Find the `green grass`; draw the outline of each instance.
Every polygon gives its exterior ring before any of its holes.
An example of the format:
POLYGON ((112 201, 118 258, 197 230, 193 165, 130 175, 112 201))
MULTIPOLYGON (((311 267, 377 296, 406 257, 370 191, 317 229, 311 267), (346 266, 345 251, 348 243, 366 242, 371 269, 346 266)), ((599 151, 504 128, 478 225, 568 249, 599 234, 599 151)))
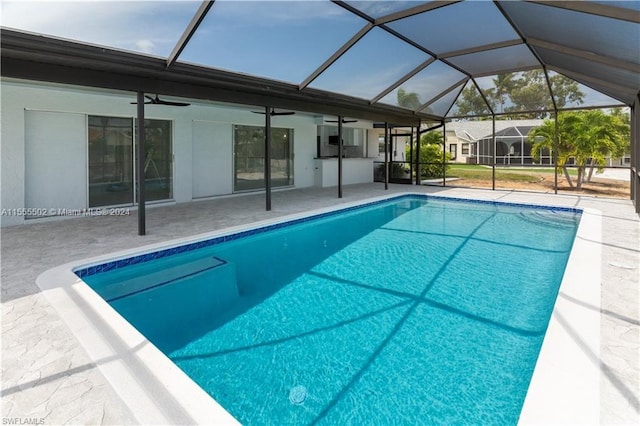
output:
MULTIPOLYGON (((510 168, 497 166, 496 169, 496 179, 503 181, 536 182, 540 179, 537 175, 543 174, 547 175, 555 173, 553 167, 544 168, 528 167, 514 167, 510 168)), ((447 173, 447 177, 456 177, 465 179, 488 180, 492 179, 492 171, 491 167, 479 165, 459 164, 450 164, 447 173)), ((573 169, 569 169, 570 176, 577 176, 577 170, 573 169)))
MULTIPOLYGON (((456 177, 464 179, 485 180, 492 180, 492 169, 483 167, 475 168, 471 168, 467 166, 459 167, 455 166, 451 166, 447 172, 447 177, 456 177)), ((532 182, 537 182, 539 179, 535 175, 518 173, 510 171, 501 171, 496 168, 496 180, 507 181, 532 182)))

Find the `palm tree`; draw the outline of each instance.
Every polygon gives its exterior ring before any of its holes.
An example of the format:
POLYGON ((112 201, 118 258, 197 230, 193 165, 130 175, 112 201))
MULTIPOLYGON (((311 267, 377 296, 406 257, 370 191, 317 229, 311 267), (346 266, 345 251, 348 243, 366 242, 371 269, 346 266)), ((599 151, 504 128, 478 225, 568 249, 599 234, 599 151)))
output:
POLYGON ((570 187, 574 187, 572 179, 566 166, 568 161, 575 156, 576 148, 573 139, 580 120, 576 113, 558 114, 558 143, 556 152, 554 142, 556 130, 554 120, 545 120, 541 126, 534 129, 529 133, 529 137, 534 140, 531 150, 531 155, 537 162, 540 156, 540 152, 545 149, 556 154, 558 168, 561 168, 570 187))
POLYGON ((598 167, 600 172, 606 164, 606 156, 619 157, 623 156, 629 147, 629 125, 626 124, 621 117, 613 115, 609 115, 599 110, 592 110, 584 113, 583 116, 585 130, 581 136, 584 140, 584 143, 591 152, 591 156, 589 166, 589 172, 586 181, 590 182, 595 168, 598 167))
MULTIPOLYGON (((558 137, 557 154, 558 167, 562 168, 569 186, 573 188, 573 182, 568 172, 566 164, 569 159, 573 158, 578 168, 578 176, 576 182, 576 189, 581 190, 584 181, 590 182, 594 167, 601 169, 606 165, 606 156, 622 156, 628 148, 629 144, 628 136, 629 132, 628 125, 618 117, 606 114, 598 110, 564 113, 558 114, 558 137), (585 179, 586 167, 590 167, 589 176, 585 179)), ((555 131, 554 122, 546 119, 543 125, 533 130, 530 135, 535 141, 532 146, 532 156, 538 160, 541 149, 548 149, 553 152, 555 131)))

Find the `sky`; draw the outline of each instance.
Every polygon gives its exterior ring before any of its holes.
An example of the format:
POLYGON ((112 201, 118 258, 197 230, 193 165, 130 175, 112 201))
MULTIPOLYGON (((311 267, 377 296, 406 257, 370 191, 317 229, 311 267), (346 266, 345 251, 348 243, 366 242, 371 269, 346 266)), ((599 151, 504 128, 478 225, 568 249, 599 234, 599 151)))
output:
MULTIPOLYGON (((317 69, 338 49, 367 24, 365 20, 326 0, 300 1, 243 1, 217 0, 179 59, 181 61, 299 84, 317 69)), ((2 26, 165 58, 169 55, 199 6, 201 1, 2 1, 0 19, 2 26)), ((375 27, 316 79, 310 83, 310 87, 368 99, 373 98, 416 67, 430 58, 428 54, 375 27)), ((477 35, 471 42, 479 45, 518 37, 505 21, 487 29, 485 25, 499 11, 491 2, 472 2, 473 16, 462 19, 456 4, 391 23, 390 27, 404 35, 413 36, 431 51, 438 53, 463 47, 462 41, 471 33, 477 35)), ((417 92, 424 103, 465 76, 437 61, 402 85, 403 89, 417 92)), ((418 5, 420 1, 354 1, 348 2, 375 17, 418 5)), ((587 103, 610 101, 594 91, 588 90, 587 103)), ((396 105, 396 89, 380 101, 396 105)))

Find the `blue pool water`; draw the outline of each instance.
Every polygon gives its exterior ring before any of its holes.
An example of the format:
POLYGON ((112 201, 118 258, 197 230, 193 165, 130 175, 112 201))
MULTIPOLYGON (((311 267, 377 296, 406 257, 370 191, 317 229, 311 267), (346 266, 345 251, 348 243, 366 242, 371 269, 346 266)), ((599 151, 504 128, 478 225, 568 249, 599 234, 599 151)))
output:
POLYGON ((432 197, 406 196, 367 207, 236 238, 150 261, 121 262, 77 272, 86 282, 217 401, 243 424, 516 424, 554 304, 580 217, 580 211, 448 200, 432 197))

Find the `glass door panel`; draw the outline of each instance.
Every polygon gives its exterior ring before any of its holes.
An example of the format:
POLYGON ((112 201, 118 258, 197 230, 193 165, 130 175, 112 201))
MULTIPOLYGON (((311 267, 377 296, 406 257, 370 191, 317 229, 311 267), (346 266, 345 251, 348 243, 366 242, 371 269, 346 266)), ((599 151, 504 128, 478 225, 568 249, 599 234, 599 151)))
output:
POLYGON ((95 116, 89 116, 88 131, 88 163, 89 207, 129 204, 133 204, 133 182, 134 178, 133 159, 132 119, 95 116))
MULTIPOLYGON (((263 126, 234 126, 234 192, 260 189, 265 188, 264 173, 264 165, 265 157, 264 153, 265 135, 263 126)), ((293 185, 293 129, 272 128, 271 181, 272 187, 276 187, 293 185)))
POLYGON ((293 129, 286 129, 274 128, 272 131, 271 173, 272 187, 289 186, 293 185, 293 154, 292 149, 293 133, 293 129))
POLYGON ((171 122, 166 120, 151 120, 145 120, 145 159, 144 166, 145 188, 146 201, 173 199, 172 188, 172 164, 173 156, 172 151, 171 122))

